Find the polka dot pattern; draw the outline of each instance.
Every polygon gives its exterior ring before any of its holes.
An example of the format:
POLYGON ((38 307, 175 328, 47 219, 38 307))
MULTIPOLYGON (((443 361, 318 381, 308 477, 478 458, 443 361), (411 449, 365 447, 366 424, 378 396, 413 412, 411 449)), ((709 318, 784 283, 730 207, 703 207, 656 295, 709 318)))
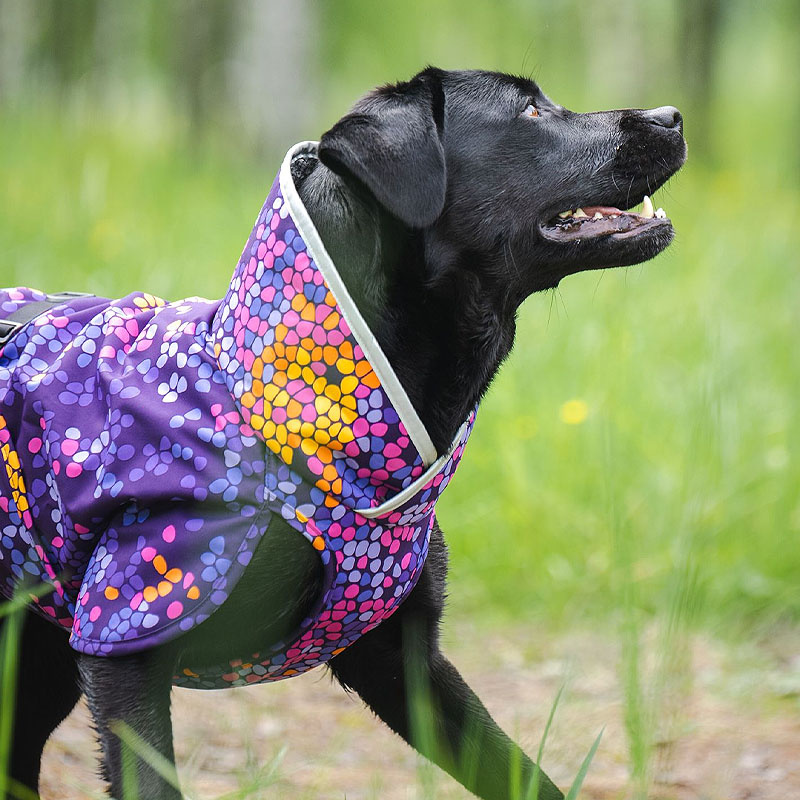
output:
POLYGON ((239 402, 245 420, 265 441, 268 448, 315 486, 359 508, 377 506, 389 496, 405 488, 423 473, 425 466, 358 341, 354 337, 337 302, 308 251, 282 195, 273 193, 261 212, 219 313, 215 350, 229 388, 239 402))
MULTIPOLYGON (((188 668, 174 678, 175 684, 197 688, 216 688, 291 677, 325 662, 392 614, 414 586, 426 557, 435 502, 453 475, 474 421, 473 412, 450 451, 428 467, 374 369, 371 342, 356 339, 276 180, 245 247, 225 298, 215 302, 194 298, 171 303, 141 292, 116 300, 79 296, 47 311, 25 326, 0 352, 0 592, 10 597, 20 583, 50 583, 54 589, 34 599, 39 612, 71 631, 71 646, 84 653, 121 655, 163 643, 202 622, 228 598, 275 513, 311 542, 324 566, 324 588, 308 618, 285 641, 214 667, 188 668)), ((32 289, 0 290, 0 318, 45 295, 32 289)))

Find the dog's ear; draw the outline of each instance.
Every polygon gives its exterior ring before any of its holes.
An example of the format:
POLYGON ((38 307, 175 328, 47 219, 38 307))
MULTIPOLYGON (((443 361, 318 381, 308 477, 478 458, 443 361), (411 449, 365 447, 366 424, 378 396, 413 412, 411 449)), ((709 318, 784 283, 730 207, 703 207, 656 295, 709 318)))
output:
POLYGON ((318 153, 323 164, 338 174, 355 178, 392 214, 411 227, 422 227, 432 224, 442 212, 445 200, 446 170, 442 137, 444 122, 444 93, 437 70, 428 69, 408 82, 381 89, 366 98, 321 137, 318 153))

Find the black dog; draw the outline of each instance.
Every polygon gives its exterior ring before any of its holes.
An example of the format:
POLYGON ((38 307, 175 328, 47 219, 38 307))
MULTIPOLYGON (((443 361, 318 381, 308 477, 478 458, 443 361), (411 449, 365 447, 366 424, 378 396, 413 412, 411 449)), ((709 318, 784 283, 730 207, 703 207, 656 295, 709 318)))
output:
MULTIPOLYGON (((408 82, 381 88, 366 96, 322 138, 317 153, 297 158, 291 170, 300 194, 346 284, 425 425, 438 452, 444 451, 512 348, 517 308, 531 293, 556 286, 563 277, 582 270, 633 264, 652 258, 669 244, 674 233, 670 222, 645 199, 683 164, 686 155, 681 116, 674 107, 578 114, 552 103, 531 80, 490 72, 444 72, 430 67, 408 82), (641 215, 624 212, 645 198, 641 215)), ((319 593, 321 562, 308 542, 284 525, 273 525, 238 584, 220 610, 172 644, 132 656, 105 658, 77 654, 70 649, 64 631, 29 613, 23 631, 11 777, 36 790, 42 749, 50 734, 85 692, 99 734, 104 774, 113 795, 122 798, 125 763, 134 772, 142 799, 180 797, 150 766, 122 749, 114 724, 120 720, 170 762, 173 758, 170 707, 171 676, 184 665, 213 664, 246 652, 262 651, 298 626, 319 593)), ((405 739, 481 798, 509 798, 516 767, 523 788, 532 780, 534 765, 497 725, 439 648, 438 633, 445 591, 448 553, 437 525, 420 580, 398 612, 334 658, 329 665, 342 686, 356 691, 376 714, 405 739), (433 720, 428 736, 418 737, 412 724, 408 684, 416 682, 425 693, 433 720)), ((562 798, 561 792, 540 773, 539 798, 562 798)))

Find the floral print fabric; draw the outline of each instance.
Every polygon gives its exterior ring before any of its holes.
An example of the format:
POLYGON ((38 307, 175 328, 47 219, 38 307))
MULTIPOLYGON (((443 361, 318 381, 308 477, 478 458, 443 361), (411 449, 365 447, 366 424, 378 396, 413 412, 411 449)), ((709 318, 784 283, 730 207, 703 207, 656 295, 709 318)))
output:
MULTIPOLYGON (((29 322, 0 352, 0 592, 10 597, 18 585, 53 584, 35 599, 38 611, 69 630, 76 650, 97 655, 121 655, 163 643, 202 622, 226 600, 276 514, 309 540, 324 564, 323 590, 311 614, 286 641, 221 665, 186 668, 174 680, 179 686, 215 688, 290 677, 325 662, 391 614, 413 588, 425 560, 435 504, 458 463, 474 419, 472 414, 448 453, 432 461, 424 430, 341 284, 291 184, 289 158, 312 147, 303 144, 290 151, 253 228, 223 301, 194 298, 170 303, 140 292, 114 301, 93 297, 72 298, 29 322)), ((45 295, 32 289, 0 290, 0 318, 45 295)))

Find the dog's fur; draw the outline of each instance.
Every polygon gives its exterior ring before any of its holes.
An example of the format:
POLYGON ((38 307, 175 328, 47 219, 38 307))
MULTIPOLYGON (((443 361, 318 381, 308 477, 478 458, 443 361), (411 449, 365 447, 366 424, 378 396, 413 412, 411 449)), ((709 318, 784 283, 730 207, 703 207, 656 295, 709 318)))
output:
MULTIPOLYGON (((374 90, 321 138, 318 156, 296 160, 292 173, 300 194, 351 293, 394 368, 439 452, 443 452, 511 349, 518 305, 531 293, 556 286, 563 277, 581 270, 637 263, 657 255, 673 238, 670 221, 653 220, 627 234, 604 229, 600 235, 565 236, 550 222, 563 210, 596 205, 630 208, 674 173, 686 159, 680 114, 671 108, 575 114, 551 102, 531 80, 486 72, 444 72, 429 67, 409 82, 374 90)), ((205 622, 167 646, 127 657, 103 658, 77 654, 68 647, 66 633, 33 614, 25 615, 11 770, 12 778, 36 790, 41 752, 48 737, 84 692, 94 718, 102 749, 103 774, 113 795, 121 798, 124 762, 128 758, 142 798, 175 798, 181 796, 147 764, 122 750, 113 726, 120 720, 170 762, 173 758, 170 712, 170 677, 183 666, 211 664, 266 648, 296 627, 316 597, 322 579, 319 559, 306 540, 278 520, 266 534, 245 574, 224 605, 205 622)), ((357 692, 384 722, 481 798, 508 798, 515 764, 525 787, 535 766, 501 730, 440 649, 438 636, 445 592, 447 550, 437 524, 419 583, 397 613, 329 662, 340 684, 357 692), (425 691, 434 719, 431 735, 415 739, 407 689, 412 674, 425 691)), ((538 797, 558 799, 563 794, 541 773, 538 797)))

